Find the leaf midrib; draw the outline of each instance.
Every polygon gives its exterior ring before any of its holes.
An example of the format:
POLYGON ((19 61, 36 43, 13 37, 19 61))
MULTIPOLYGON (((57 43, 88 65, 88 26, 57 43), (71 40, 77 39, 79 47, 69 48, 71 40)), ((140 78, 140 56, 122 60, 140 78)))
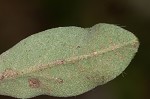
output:
MULTIPOLYGON (((131 44, 135 44, 138 43, 138 40, 132 40, 132 41, 125 43, 111 46, 102 50, 93 52, 89 54, 82 55, 68 58, 67 59, 59 60, 54 61, 43 65, 42 64, 37 66, 33 66, 27 69, 21 70, 23 71, 18 71, 17 74, 12 77, 7 77, 7 80, 8 79, 15 78, 28 74, 35 72, 41 71, 45 69, 50 68, 57 66, 71 63, 75 63, 77 61, 82 60, 93 57, 104 54, 105 53, 109 53, 107 52, 113 51, 120 48, 124 47, 131 44)), ((6 78, 3 79, 4 81, 6 78)))

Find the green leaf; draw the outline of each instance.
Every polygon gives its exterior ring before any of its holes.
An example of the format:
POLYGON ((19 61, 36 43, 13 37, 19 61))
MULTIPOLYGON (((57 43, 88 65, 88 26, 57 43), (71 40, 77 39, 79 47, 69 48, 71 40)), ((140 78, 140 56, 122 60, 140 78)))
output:
POLYGON ((94 26, 90 28, 83 28, 71 26, 69 27, 62 27, 51 29, 32 35, 27 38, 23 40, 7 51, 0 55, 0 94, 20 98, 29 98, 44 94, 53 96, 62 97, 75 96, 81 94, 90 90, 96 87, 96 86, 104 84, 113 79, 124 71, 137 51, 139 44, 138 39, 130 32, 117 26, 110 24, 101 23, 94 26))

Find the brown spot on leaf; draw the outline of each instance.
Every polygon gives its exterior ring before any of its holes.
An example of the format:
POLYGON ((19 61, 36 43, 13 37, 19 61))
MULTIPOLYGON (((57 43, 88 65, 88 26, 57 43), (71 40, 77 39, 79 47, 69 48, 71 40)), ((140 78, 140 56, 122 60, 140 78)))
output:
POLYGON ((60 65, 63 64, 64 64, 64 60, 59 60, 55 63, 60 65))
POLYGON ((19 74, 15 71, 9 68, 10 69, 6 69, 3 73, 0 74, 0 80, 4 79, 5 78, 13 77, 19 74))
POLYGON ((55 78, 55 80, 59 83, 63 83, 63 79, 59 78, 55 78))
POLYGON ((36 78, 31 78, 27 81, 29 82, 29 86, 32 88, 39 88, 40 86, 40 81, 36 78))
POLYGON ((3 80, 4 78, 4 77, 1 73, 0 75, 0 80, 3 80))

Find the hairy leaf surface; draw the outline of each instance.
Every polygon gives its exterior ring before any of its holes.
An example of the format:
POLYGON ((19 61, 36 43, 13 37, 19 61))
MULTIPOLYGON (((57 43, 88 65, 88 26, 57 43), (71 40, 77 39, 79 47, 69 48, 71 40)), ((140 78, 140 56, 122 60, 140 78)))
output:
POLYGON ((13 47, 0 55, 0 94, 20 98, 29 98, 44 94, 53 96, 62 97, 75 96, 81 94, 90 90, 96 87, 96 86, 104 84, 113 79, 117 76, 122 73, 129 64, 131 60, 134 56, 138 49, 139 45, 138 39, 130 32, 117 26, 110 24, 101 23, 89 28, 82 28, 73 26, 67 27, 62 27, 50 29, 30 36, 25 39, 21 41, 13 47))

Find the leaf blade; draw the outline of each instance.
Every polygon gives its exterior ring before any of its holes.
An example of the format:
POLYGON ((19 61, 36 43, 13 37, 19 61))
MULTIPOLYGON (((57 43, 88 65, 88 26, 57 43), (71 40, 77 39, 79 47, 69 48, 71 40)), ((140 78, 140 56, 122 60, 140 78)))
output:
POLYGON ((3 53, 0 57, 1 77, 3 82, 1 89, 3 90, 0 94, 9 95, 15 97, 28 98, 43 94, 51 95, 53 96, 64 97, 78 95, 92 89, 97 86, 105 83, 113 79, 121 73, 129 64, 135 53, 137 52, 139 45, 138 39, 130 32, 123 29, 117 26, 103 23, 104 24, 98 24, 90 28, 85 29, 77 27, 63 27, 52 29, 42 32, 33 35, 22 41, 9 50, 3 53), (13 94, 12 90, 8 92, 7 88, 5 89, 6 85, 8 85, 10 89, 14 89, 14 86, 18 87, 13 94), (31 83, 33 86, 42 85, 38 88, 31 88, 31 83), (10 81, 17 79, 18 83, 14 82, 14 83, 10 81), (21 82, 25 81, 25 84, 21 84, 21 82), (8 68, 12 68, 8 71, 8 68), (18 91, 22 89, 22 92, 18 91), (32 78, 33 80, 28 80, 32 78), (9 82, 8 84, 6 82, 9 82))

